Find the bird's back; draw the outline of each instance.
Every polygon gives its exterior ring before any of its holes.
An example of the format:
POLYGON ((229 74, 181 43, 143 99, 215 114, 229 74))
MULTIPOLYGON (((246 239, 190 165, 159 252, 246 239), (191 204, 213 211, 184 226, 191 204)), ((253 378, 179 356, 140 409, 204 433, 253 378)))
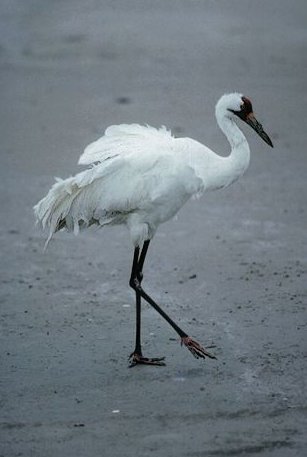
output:
POLYGON ((108 159, 118 156, 122 157, 133 154, 143 155, 155 150, 160 147, 169 148, 174 140, 174 138, 168 130, 163 126, 159 129, 148 126, 144 126, 137 124, 122 124, 118 125, 113 125, 107 128, 104 135, 87 146, 79 159, 79 164, 86 165, 98 162, 102 162, 108 159))

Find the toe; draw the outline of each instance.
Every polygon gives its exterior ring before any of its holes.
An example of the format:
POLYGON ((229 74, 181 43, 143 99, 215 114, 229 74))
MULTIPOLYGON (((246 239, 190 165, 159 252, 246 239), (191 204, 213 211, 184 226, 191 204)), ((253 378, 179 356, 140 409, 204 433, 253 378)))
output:
POLYGON ((156 358, 148 358, 138 354, 133 353, 135 354, 131 354, 130 359, 129 367, 133 367, 137 365, 147 365, 160 366, 164 366, 166 365, 164 361, 166 357, 156 358))
POLYGON ((182 344, 184 344, 192 354, 195 358, 205 358, 207 357, 212 359, 216 359, 216 357, 201 346, 198 342, 194 340, 190 337, 185 337, 183 338, 182 339, 182 344))

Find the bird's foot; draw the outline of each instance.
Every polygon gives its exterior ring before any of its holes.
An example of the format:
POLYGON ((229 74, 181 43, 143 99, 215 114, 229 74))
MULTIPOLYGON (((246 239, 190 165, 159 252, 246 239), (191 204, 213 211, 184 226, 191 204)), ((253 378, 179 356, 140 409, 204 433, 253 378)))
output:
POLYGON ((190 337, 186 336, 181 338, 181 345, 185 345, 195 358, 205 358, 207 357, 212 359, 216 359, 216 357, 204 348, 196 341, 190 337))
POLYGON ((143 357, 142 354, 141 354, 134 352, 129 356, 129 368, 133 367, 139 364, 144 365, 163 366, 167 365, 164 362, 165 357, 157 358, 151 358, 143 357))

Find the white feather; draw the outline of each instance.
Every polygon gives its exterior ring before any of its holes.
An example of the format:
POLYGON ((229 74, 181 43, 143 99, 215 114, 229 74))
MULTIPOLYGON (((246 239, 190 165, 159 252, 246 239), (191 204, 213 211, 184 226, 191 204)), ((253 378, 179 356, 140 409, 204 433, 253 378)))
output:
POLYGON ((49 234, 46 245, 57 230, 64 228, 78 233, 80 229, 95 224, 102 226, 109 224, 126 224, 129 229, 133 243, 140 246, 146 239, 151 239, 160 223, 164 222, 174 216, 190 197, 197 196, 205 190, 222 188, 234 181, 244 172, 249 163, 249 147, 243 134, 233 121, 234 117, 228 108, 238 109, 242 100, 240 94, 228 94, 220 99, 216 107, 216 115, 218 123, 233 147, 230 156, 226 158, 219 156, 202 144, 189 138, 174 138, 165 127, 159 129, 135 124, 129 125, 125 124, 112 126, 106 129, 105 135, 86 147, 79 160, 80 164, 95 164, 90 168, 64 180, 58 179, 46 196, 34 208, 36 219, 45 228, 49 228, 49 234))
POLYGON ((172 140, 171 133, 163 126, 159 129, 148 126, 143 126, 136 124, 122 124, 120 125, 114 125, 107 128, 104 136, 91 143, 85 148, 84 152, 79 159, 79 164, 87 165, 96 162, 100 162, 119 155, 123 156, 132 152, 141 153, 149 149, 152 145, 161 143, 161 145, 172 140))

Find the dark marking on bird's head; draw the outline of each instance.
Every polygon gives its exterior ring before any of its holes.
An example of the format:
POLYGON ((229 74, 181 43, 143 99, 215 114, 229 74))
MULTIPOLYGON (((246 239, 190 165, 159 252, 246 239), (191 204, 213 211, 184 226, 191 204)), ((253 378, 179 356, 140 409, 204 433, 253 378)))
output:
POLYGON ((243 104, 242 103, 241 112, 242 110, 247 113, 247 115, 253 112, 252 104, 250 99, 244 96, 242 96, 242 100, 243 104))
POLYGON ((246 120, 251 113, 253 113, 252 103, 251 103, 250 99, 244 96, 242 96, 241 101, 242 99, 242 103, 240 106, 240 110, 236 111, 237 110, 228 110, 230 111, 244 121, 246 121, 246 120))
POLYGON ((263 129, 262 124, 258 122, 253 112, 252 103, 247 97, 243 96, 241 98, 242 102, 240 106, 240 111, 230 110, 230 111, 237 116, 255 130, 258 135, 270 146, 273 147, 273 143, 269 137, 263 129))

